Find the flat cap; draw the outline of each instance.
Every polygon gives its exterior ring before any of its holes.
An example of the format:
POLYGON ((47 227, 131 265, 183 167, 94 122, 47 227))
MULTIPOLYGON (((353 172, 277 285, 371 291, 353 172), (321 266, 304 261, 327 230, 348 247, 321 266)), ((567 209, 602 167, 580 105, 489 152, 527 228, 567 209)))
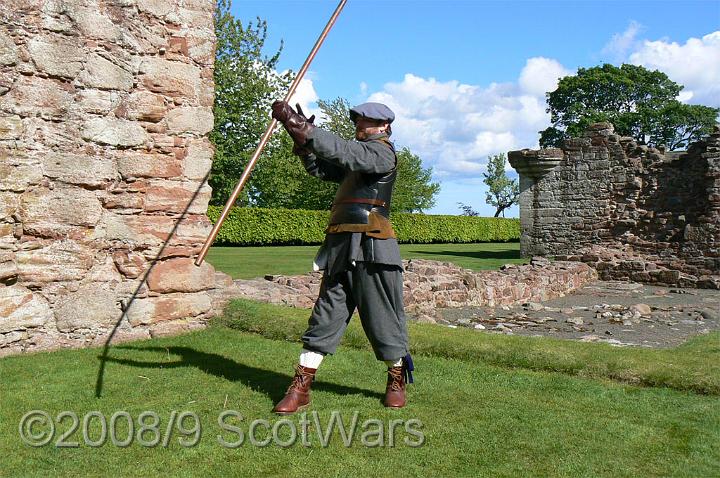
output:
POLYGON ((350 119, 354 122, 356 122, 358 117, 364 117, 375 120, 382 121, 386 121, 391 124, 395 118, 393 111, 387 106, 380 103, 369 102, 361 104, 350 109, 349 113, 350 119))

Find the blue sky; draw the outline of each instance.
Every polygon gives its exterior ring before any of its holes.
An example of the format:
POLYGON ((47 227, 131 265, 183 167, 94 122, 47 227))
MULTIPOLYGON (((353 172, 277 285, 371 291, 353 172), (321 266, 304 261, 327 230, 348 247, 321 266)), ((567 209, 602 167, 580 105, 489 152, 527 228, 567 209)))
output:
MULTIPOLYGON (((398 147, 407 146, 423 160, 424 167, 433 167, 434 179, 442 184, 435 208, 425 212, 436 214, 459 214, 458 201, 470 205, 483 215, 492 215, 495 209, 485 204, 485 187, 481 179, 489 155, 522 148, 537 148, 538 131, 550 125, 545 111, 544 92, 553 90, 559 77, 576 72, 578 67, 589 67, 605 63, 632 63, 663 71, 673 80, 686 86, 680 100, 720 107, 720 0, 684 1, 583 1, 383 0, 349 0, 315 60, 295 98, 313 112, 316 100, 344 97, 354 104, 374 100, 388 104, 397 114, 393 137, 398 147)), ((234 0, 232 14, 245 22, 260 17, 268 22, 267 52, 274 52, 284 40, 279 69, 299 69, 338 2, 321 0, 234 0)), ((518 216, 517 206, 506 216, 518 216)))

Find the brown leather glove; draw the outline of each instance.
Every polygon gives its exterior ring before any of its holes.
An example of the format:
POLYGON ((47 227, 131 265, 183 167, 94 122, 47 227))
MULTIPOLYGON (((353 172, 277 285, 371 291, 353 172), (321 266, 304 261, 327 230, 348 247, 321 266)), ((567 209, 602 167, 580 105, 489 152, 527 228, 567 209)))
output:
MULTIPOLYGON (((300 157, 305 157, 309 155, 313 152, 309 147, 305 146, 300 146, 295 143, 292 150, 293 154, 294 154, 300 157)), ((309 123, 314 125, 315 115, 313 115, 309 118, 306 117, 299 103, 296 103, 296 108, 298 115, 305 119, 309 123)))
POLYGON ((309 118, 306 118, 304 113, 299 103, 296 103, 296 108, 298 115, 299 115, 308 122, 314 125, 315 115, 313 115, 309 118))
MULTIPOLYGON (((309 134, 316 127, 303 115, 296 113, 288 103, 284 101, 275 101, 272 105, 272 117, 281 122, 298 147, 303 147, 307 143, 309 134)), ((314 120, 314 116, 310 119, 314 120)))

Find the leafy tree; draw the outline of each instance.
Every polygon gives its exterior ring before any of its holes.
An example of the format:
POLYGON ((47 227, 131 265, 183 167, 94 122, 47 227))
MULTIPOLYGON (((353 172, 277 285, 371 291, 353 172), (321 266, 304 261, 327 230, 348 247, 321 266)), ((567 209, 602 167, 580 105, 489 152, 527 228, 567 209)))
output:
POLYGON ((304 187, 306 173, 297 157, 292 154, 292 140, 283 128, 274 133, 275 146, 261 156, 251 176, 252 180, 248 192, 251 204, 258 207, 275 208, 299 208, 306 209, 303 197, 304 191, 308 188, 304 187))
MULTIPOLYGON (((432 182, 432 168, 423 169, 421 159, 405 147, 397 151, 398 164, 397 169, 397 174, 391 206, 392 212, 422 212, 422 210, 431 208, 435 203, 435 197, 440 189, 440 184, 432 182)), ((355 127, 349 117, 350 104, 345 98, 337 98, 331 101, 318 100, 318 104, 322 113, 322 126, 346 139, 352 139, 355 135, 355 127)), ((333 195, 336 188, 332 188, 333 195)))
POLYGON ((262 156, 253 174, 252 193, 252 204, 258 207, 321 210, 326 210, 331 207, 337 188, 337 183, 323 181, 308 174, 305 170, 300 159, 292 153, 293 141, 283 128, 276 133, 280 146, 268 154, 262 156))
POLYGON ((355 127, 353 123, 349 118, 350 103, 344 98, 339 97, 331 101, 318 100, 318 105, 322 113, 322 123, 323 127, 337 134, 345 139, 353 139, 355 136, 355 127))
POLYGON ((483 182, 490 188, 486 194, 486 203, 495 207, 496 211, 494 217, 499 217, 502 212, 504 218, 504 210, 510 207, 518 201, 519 195, 519 185, 517 180, 510 180, 507 176, 505 170, 506 158, 504 153, 488 157, 488 172, 483 174, 484 178, 483 182))
POLYGON ((457 204, 459 208, 463 211, 461 215, 464 216, 475 217, 479 216, 479 213, 473 209, 470 205, 467 205, 461 202, 458 202, 457 204))
POLYGON ((436 196, 440 189, 440 184, 431 182, 432 168, 423 169, 420 158, 411 152, 406 146, 397 151, 397 174, 391 206, 391 210, 395 212, 421 212, 434 206, 436 196))
POLYGON ((669 150, 680 148, 710 132, 720 109, 697 105, 684 105, 676 99, 683 87, 672 81, 662 72, 648 70, 641 66, 625 64, 620 67, 606 64, 595 67, 578 69, 577 75, 564 77, 559 82, 556 90, 546 94, 552 126, 541 132, 540 144, 544 147, 561 145, 564 139, 580 135, 590 124, 600 121, 610 121, 619 135, 632 136, 638 143, 656 146, 664 145, 669 150))
POLYGON ((684 149, 691 143, 710 133, 719 109, 698 105, 689 105, 674 101, 662 108, 657 116, 650 116, 646 121, 647 130, 652 132, 648 143, 655 145, 665 145, 668 150, 684 149))
MULTIPOLYGON (((215 91, 215 101, 213 110, 215 117, 214 128, 209 137, 215 146, 215 154, 209 183, 213 189, 212 204, 223 205, 234 188, 269 121, 270 103, 282 95, 290 83, 292 74, 277 75, 276 68, 282 46, 271 56, 264 56, 262 51, 267 35, 267 23, 259 18, 244 25, 230 13, 230 0, 218 0, 214 20, 217 41, 214 73, 215 91)), ((239 200, 242 205, 252 200, 254 173, 239 200)), ((274 138, 267 148, 270 155, 279 147, 279 141, 274 138)))

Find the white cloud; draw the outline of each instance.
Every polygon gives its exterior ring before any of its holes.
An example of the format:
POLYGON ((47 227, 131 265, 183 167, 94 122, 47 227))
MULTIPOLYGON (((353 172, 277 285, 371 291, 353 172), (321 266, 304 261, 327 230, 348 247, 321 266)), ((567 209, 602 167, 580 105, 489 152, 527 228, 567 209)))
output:
POLYGON ((542 57, 528 59, 519 79, 519 83, 522 90, 532 95, 543 97, 545 93, 553 91, 557 88, 559 78, 573 74, 573 72, 566 69, 558 62, 555 60, 542 57))
POLYGON ((602 50, 603 54, 608 55, 615 61, 621 62, 627 55, 629 51, 635 48, 639 42, 636 38, 643 28, 641 24, 633 20, 630 23, 624 32, 614 34, 610 41, 605 46, 602 50))
POLYGON ((320 111, 316 104, 319 97, 314 88, 313 81, 305 76, 296 89, 289 102, 294 107, 298 102, 308 118, 313 114, 319 117, 320 111))
POLYGON ((387 104, 396 114, 396 121, 393 125, 394 138, 400 146, 406 146, 421 157, 425 166, 433 166, 435 177, 451 179, 456 178, 480 177, 485 170, 488 156, 515 149, 538 147, 539 131, 549 125, 549 116, 545 110, 545 92, 554 90, 559 78, 571 73, 555 60, 539 57, 529 59, 520 74, 517 83, 494 83, 486 87, 461 83, 455 80, 443 82, 433 78, 424 78, 408 73, 401 82, 385 84, 382 90, 371 94, 368 100, 387 104))
POLYGON ((680 99, 686 101, 716 107, 720 106, 720 30, 698 38, 690 38, 683 44, 663 40, 651 41, 645 40, 634 52, 629 55, 629 61, 634 64, 643 66, 649 69, 656 69, 665 73, 674 81, 685 86, 680 99))

